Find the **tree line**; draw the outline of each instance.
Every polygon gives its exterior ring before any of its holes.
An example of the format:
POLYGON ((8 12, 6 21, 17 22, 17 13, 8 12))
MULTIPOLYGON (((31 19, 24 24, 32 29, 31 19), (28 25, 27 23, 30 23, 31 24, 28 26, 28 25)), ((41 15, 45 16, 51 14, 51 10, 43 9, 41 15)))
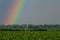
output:
POLYGON ((42 25, 30 24, 26 25, 28 24, 17 25, 19 24, 15 24, 11 25, 0 25, 0 31, 8 31, 6 30, 11 31, 47 31, 49 29, 60 29, 60 25, 56 24, 52 25, 48 25, 46 24, 42 25))

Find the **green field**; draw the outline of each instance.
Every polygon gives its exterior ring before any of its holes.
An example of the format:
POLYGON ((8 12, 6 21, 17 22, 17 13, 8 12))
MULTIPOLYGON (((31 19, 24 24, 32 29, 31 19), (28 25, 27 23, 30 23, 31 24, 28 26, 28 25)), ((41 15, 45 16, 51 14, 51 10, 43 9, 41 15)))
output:
POLYGON ((60 40, 60 31, 31 31, 33 32, 29 31, 0 31, 0 40, 60 40))

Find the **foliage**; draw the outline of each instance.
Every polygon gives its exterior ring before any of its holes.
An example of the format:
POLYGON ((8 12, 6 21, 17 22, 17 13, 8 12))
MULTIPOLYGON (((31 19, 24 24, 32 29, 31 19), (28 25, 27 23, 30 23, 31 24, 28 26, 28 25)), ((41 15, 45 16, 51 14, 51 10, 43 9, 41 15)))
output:
POLYGON ((0 40, 60 40, 60 25, 30 25, 32 24, 28 25, 24 24, 22 25, 6 25, 8 26, 4 25, 0 25, 0 40))
POLYGON ((60 32, 58 31, 0 31, 0 40, 60 40, 60 32))

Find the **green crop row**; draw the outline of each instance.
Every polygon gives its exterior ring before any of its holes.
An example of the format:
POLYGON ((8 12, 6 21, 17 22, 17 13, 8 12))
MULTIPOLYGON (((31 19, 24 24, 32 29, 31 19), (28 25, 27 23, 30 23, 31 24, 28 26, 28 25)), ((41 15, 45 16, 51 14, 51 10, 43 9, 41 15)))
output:
POLYGON ((0 31, 0 40, 60 40, 60 32, 58 31, 0 31))

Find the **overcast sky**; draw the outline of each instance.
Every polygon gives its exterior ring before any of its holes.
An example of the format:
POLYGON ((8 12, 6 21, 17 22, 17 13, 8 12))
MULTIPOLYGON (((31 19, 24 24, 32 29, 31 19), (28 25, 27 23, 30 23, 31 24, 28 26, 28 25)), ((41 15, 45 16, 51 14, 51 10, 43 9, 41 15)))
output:
MULTIPOLYGON (((29 10, 29 11, 25 16, 25 17, 22 16, 20 20, 22 20, 17 23, 20 24, 60 24, 60 0, 32 0, 31 7, 29 10)), ((0 24, 3 24, 5 17, 7 13, 6 12, 8 11, 9 5, 10 7, 13 1, 11 0, 2 0, 4 1, 0 0, 0 24), (7 10, 6 11, 6 9, 7 9, 7 10)))

